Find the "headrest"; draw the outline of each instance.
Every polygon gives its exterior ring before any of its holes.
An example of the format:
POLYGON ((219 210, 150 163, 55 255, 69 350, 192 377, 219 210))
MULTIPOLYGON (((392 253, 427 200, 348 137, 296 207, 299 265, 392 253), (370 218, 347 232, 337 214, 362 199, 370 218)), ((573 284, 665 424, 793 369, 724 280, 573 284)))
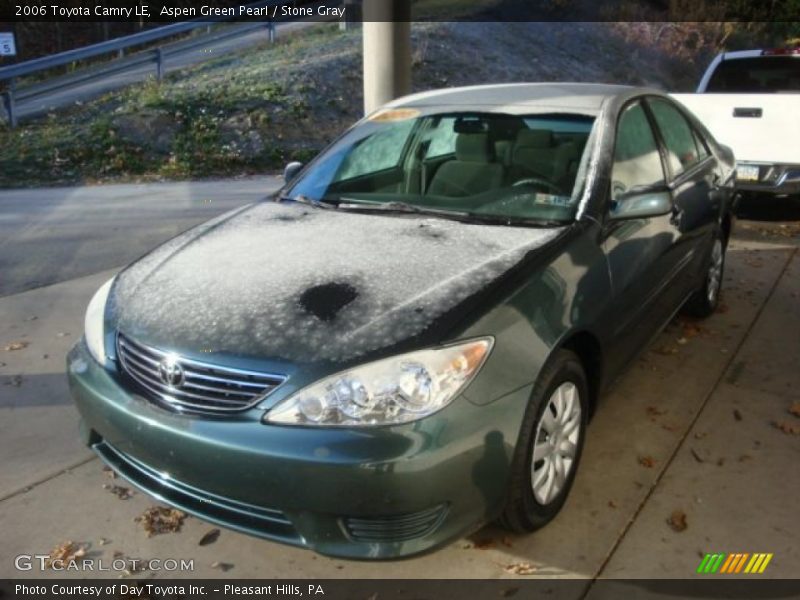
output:
POLYGON ((521 130, 517 136, 516 147, 533 148, 539 149, 542 148, 550 148, 553 144, 553 133, 549 130, 530 129, 532 130, 521 130))
POLYGON ((470 162, 489 163, 493 158, 493 148, 489 143, 489 137, 487 133, 463 133, 457 135, 455 152, 457 160, 464 162, 470 162))

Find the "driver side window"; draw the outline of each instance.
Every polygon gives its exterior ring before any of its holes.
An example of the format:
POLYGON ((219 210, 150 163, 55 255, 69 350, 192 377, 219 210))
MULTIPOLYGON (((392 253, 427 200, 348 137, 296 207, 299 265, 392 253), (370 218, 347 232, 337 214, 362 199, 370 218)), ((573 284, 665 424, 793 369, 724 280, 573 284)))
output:
POLYGON ((615 202, 624 201, 624 196, 634 191, 645 189, 666 181, 659 150, 651 126, 641 102, 637 101, 624 110, 619 120, 612 173, 611 192, 611 200, 615 202))

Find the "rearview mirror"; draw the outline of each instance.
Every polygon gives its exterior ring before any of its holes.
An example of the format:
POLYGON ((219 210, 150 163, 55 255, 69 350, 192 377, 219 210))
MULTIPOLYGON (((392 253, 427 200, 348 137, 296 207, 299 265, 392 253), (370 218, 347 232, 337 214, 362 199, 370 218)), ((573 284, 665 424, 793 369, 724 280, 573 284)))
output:
POLYGON ((655 217, 669 213, 672 209, 672 203, 671 194, 667 191, 645 191, 647 192, 635 193, 626 195, 613 202, 610 215, 613 220, 655 217))
POLYGON ((292 161, 286 165, 284 170, 283 175, 284 182, 289 183, 299 172, 303 167, 303 163, 296 161, 292 161))

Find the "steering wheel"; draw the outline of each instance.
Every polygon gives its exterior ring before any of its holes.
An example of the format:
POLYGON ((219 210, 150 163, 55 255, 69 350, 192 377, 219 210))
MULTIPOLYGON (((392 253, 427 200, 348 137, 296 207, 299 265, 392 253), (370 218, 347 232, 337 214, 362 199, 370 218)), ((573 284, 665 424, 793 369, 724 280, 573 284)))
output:
POLYGON ((529 185, 544 187, 558 195, 562 195, 562 190, 552 182, 540 177, 526 177, 526 178, 519 180, 512 184, 512 187, 515 187, 529 185))

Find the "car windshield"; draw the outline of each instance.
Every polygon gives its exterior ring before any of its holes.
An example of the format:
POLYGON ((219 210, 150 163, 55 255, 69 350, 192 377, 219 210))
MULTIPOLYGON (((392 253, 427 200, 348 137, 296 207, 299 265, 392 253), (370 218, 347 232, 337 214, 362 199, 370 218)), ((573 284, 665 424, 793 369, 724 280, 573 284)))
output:
POLYGON ((515 221, 565 222, 574 219, 586 163, 585 150, 594 119, 585 115, 561 114, 516 115, 493 113, 457 112, 423 115, 413 109, 386 109, 352 129, 318 158, 284 195, 309 202, 330 202, 343 208, 372 210, 400 208, 492 218, 511 223, 515 221))
POLYGON ((718 65, 709 82, 706 91, 710 93, 761 93, 800 92, 800 57, 784 56, 768 56, 749 58, 724 60, 718 65))

